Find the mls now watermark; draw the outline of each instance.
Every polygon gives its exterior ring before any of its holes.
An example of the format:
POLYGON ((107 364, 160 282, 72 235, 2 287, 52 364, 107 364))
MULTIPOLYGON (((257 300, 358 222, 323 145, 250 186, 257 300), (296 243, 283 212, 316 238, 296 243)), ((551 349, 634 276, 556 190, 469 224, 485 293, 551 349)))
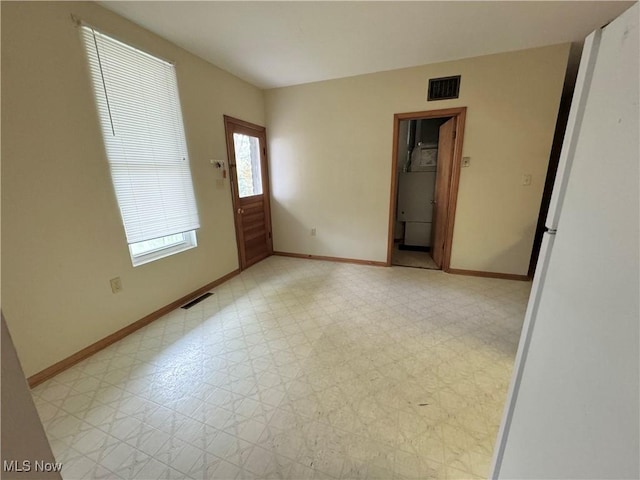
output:
POLYGON ((33 462, 29 460, 17 461, 19 460, 3 460, 3 472, 29 472, 33 471, 38 472, 59 472, 62 468, 62 463, 56 463, 36 460, 33 462))

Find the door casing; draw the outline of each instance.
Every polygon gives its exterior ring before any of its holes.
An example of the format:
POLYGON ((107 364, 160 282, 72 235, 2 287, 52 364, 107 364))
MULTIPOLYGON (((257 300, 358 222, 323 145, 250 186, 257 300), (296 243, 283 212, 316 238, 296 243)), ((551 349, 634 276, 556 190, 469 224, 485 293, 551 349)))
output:
POLYGON ((265 257, 273 254, 273 246, 270 207, 270 183, 268 169, 268 161, 266 139, 266 131, 265 127, 224 115, 225 134, 227 147, 227 156, 229 164, 231 191, 238 255, 238 259, 240 270, 244 270, 261 259, 249 263, 245 255, 245 246, 241 216, 239 210, 242 206, 237 187, 237 183, 235 167, 235 157, 233 139, 234 130, 237 129, 247 134, 260 138, 262 144, 261 161, 261 169, 263 189, 263 199, 265 222, 265 227, 267 238, 267 254, 265 257))
POLYGON ((394 114, 391 186, 390 187, 390 202, 388 232, 387 266, 391 266, 391 261, 394 243, 394 224, 396 216, 397 202, 397 187, 398 141, 400 120, 416 120, 451 117, 455 118, 455 129, 454 150, 452 159, 445 232, 444 251, 442 261, 442 271, 449 272, 450 266, 451 250, 461 165, 462 161, 462 152, 466 114, 467 107, 458 107, 454 108, 416 112, 394 114))

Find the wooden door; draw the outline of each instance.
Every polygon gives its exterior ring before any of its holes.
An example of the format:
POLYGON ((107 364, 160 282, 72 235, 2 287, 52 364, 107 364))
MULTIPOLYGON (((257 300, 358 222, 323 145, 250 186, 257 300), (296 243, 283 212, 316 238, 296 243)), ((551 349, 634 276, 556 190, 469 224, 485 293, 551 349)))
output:
POLYGON ((263 127, 226 116, 224 116, 233 203, 240 267, 244 269, 272 254, 271 222, 269 196, 269 183, 267 165, 266 131, 263 127))
POLYGON ((447 227, 446 223, 448 215, 450 189, 455 139, 455 135, 456 117, 450 119, 439 127, 439 135, 437 161, 436 182, 434 201, 434 207, 431 251, 434 262, 438 268, 442 268, 447 227))

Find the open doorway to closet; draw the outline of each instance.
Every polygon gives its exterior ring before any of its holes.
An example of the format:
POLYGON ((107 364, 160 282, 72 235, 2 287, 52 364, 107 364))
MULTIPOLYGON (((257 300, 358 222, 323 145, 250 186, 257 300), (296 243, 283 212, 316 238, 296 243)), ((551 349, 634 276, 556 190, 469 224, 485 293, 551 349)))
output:
POLYGON ((455 210, 460 172, 463 133, 466 107, 452 109, 398 114, 394 115, 393 157, 387 264, 420 268, 449 270, 455 210))

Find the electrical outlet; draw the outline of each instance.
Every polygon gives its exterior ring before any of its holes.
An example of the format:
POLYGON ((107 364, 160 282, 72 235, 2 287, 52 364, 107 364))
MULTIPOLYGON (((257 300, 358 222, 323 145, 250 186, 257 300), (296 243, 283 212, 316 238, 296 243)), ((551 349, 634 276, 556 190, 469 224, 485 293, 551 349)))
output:
POLYGON ((121 292, 123 288, 122 285, 120 277, 116 277, 110 280, 111 288, 113 293, 117 293, 121 292))
POLYGON ((522 185, 525 186, 530 186, 532 183, 532 175, 530 174, 524 174, 522 178, 522 185))
POLYGON ((314 227, 315 228, 311 228, 311 236, 316 236, 316 228, 314 227))
POLYGON ((470 157, 463 157, 462 160, 462 167, 469 167, 470 165, 470 157))

